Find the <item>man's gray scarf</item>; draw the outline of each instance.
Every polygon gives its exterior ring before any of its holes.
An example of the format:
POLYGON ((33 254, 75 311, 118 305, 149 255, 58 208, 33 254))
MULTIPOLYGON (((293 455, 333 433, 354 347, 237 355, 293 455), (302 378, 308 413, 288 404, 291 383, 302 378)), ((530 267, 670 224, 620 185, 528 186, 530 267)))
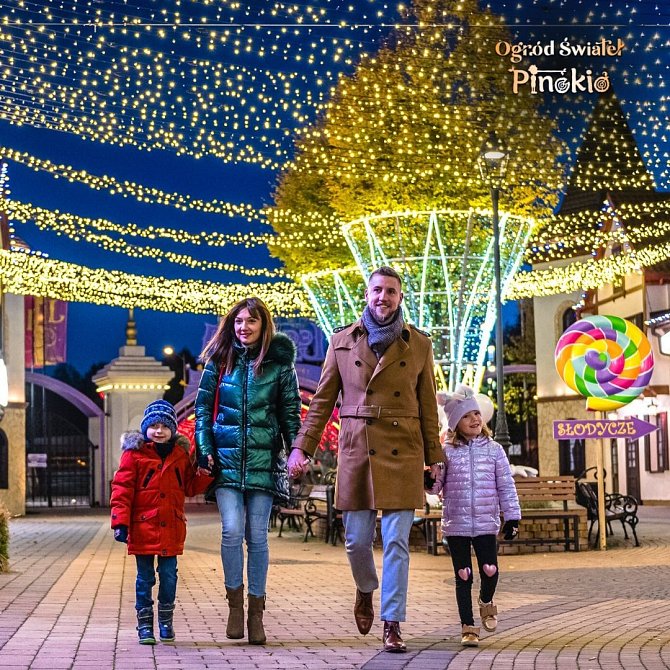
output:
POLYGON ((397 339, 401 336, 404 323, 402 311, 399 307, 391 321, 385 324, 379 324, 370 311, 367 305, 362 313, 362 321, 368 333, 368 344, 378 359, 382 357, 387 348, 397 339))

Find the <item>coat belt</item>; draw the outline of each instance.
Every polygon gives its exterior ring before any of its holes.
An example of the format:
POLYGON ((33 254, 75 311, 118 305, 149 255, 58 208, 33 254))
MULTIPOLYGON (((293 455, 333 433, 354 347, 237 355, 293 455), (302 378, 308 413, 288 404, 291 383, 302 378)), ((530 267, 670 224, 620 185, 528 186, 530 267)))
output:
POLYGON ((339 412, 340 417, 380 418, 383 417, 401 417, 420 418, 420 408, 414 408, 386 407, 373 405, 353 405, 349 406, 341 406, 339 412))

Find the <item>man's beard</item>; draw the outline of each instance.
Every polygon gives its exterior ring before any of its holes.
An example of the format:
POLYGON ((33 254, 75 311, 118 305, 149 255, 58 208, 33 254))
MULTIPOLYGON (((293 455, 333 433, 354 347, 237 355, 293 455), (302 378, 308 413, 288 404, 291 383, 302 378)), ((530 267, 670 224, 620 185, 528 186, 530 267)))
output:
POLYGON ((383 326, 388 324, 393 321, 396 316, 398 309, 390 313, 386 318, 382 320, 378 315, 376 310, 372 312, 373 317, 378 324, 383 326))

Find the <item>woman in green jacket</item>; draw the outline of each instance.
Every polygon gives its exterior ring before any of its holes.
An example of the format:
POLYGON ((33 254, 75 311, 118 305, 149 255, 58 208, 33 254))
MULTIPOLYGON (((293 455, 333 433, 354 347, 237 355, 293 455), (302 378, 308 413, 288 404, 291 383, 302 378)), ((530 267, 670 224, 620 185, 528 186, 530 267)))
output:
POLYGON ((196 431, 199 464, 203 470, 212 471, 215 477, 212 487, 222 519, 221 553, 229 611, 226 633, 228 638, 244 638, 243 577, 244 559, 242 542, 246 537, 247 553, 248 601, 247 633, 250 644, 263 644, 266 639, 263 627, 263 615, 269 557, 267 531, 274 498, 288 498, 287 452, 300 427, 300 398, 295 367, 296 348, 291 339, 276 331, 269 310, 259 298, 250 297, 235 304, 222 320, 201 355, 205 365, 195 403, 196 431))

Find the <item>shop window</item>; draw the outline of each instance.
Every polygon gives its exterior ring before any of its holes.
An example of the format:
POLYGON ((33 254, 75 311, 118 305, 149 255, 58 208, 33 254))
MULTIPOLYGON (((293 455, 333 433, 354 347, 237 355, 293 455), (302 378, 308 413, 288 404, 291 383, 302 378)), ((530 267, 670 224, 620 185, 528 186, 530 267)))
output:
POLYGON ((568 440, 559 440, 559 475, 572 475, 577 477, 585 470, 585 441, 580 439, 572 439, 568 440))
POLYGON ((659 413, 654 416, 644 416, 644 420, 656 425, 657 430, 645 436, 644 441, 645 471, 650 472, 663 472, 669 470, 668 443, 667 412, 659 413))
POLYGON ((575 310, 571 307, 563 311, 562 318, 562 331, 563 333, 566 329, 577 321, 577 314, 575 310))

